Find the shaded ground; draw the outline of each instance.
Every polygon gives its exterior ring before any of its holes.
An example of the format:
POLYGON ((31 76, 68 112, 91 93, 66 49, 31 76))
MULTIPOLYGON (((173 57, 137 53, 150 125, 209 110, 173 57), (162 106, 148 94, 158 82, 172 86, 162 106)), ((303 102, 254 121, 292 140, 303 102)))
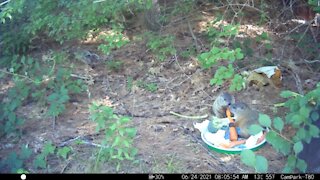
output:
MULTIPOLYGON (((22 139, 16 140, 5 138, 1 140, 1 153, 5 154, 15 148, 17 144, 27 144, 36 152, 40 151, 45 141, 51 140, 53 144, 58 145, 76 137, 80 137, 99 144, 104 135, 95 133, 95 123, 89 120, 88 106, 94 101, 106 100, 111 101, 117 114, 131 116, 133 120, 132 126, 137 127, 138 133, 133 143, 138 149, 137 164, 123 163, 120 172, 127 173, 145 173, 149 172, 170 173, 189 173, 196 172, 217 173, 254 172, 254 170, 242 164, 239 155, 222 154, 209 150, 202 141, 199 132, 193 128, 193 123, 202 121, 204 119, 194 120, 181 118, 170 114, 170 110, 188 116, 211 114, 211 105, 219 92, 228 90, 228 86, 217 88, 209 85, 209 81, 215 70, 202 70, 195 57, 184 58, 180 56, 171 57, 163 62, 156 61, 150 52, 148 52, 144 41, 134 41, 124 47, 112 53, 114 58, 124 62, 123 67, 119 72, 109 70, 103 65, 92 68, 74 59, 69 60, 76 65, 73 73, 79 75, 91 75, 94 80, 94 84, 89 85, 90 98, 87 93, 73 97, 71 102, 67 104, 67 111, 57 118, 54 128, 52 119, 45 118, 41 112, 46 110, 33 102, 18 110, 27 118, 22 139), (150 92, 134 84, 129 91, 127 79, 133 77, 133 83, 139 80, 156 83, 158 87, 157 92, 150 92)), ((278 89, 268 85, 259 91, 251 87, 240 92, 234 93, 236 99, 248 103, 251 107, 269 115, 273 117, 277 115, 284 117, 285 113, 282 108, 275 109, 272 105, 283 101, 279 96, 279 91, 287 89, 296 90, 294 78, 287 71, 283 69, 283 86, 278 89)), ((98 169, 94 170, 96 147, 88 145, 72 145, 74 153, 67 160, 62 162, 54 158, 47 160, 50 167, 50 172, 79 173, 89 173, 93 172, 106 173, 116 172, 115 165, 111 162, 103 163, 98 169)), ((184 20, 180 22, 170 26, 162 33, 168 33, 176 36, 175 46, 178 51, 184 50, 195 42, 184 20)), ((256 152, 265 156, 269 162, 269 172, 281 172, 286 161, 283 156, 273 150, 270 145, 266 145, 256 152)), ((201 14, 202 18, 189 19, 194 33, 200 40, 205 41, 201 34, 202 24, 213 16, 201 14)), ((97 48, 98 44, 84 44, 73 45, 98 53, 97 48)), ((247 65, 245 69, 251 70, 260 66, 250 62, 256 59, 247 58, 242 62, 247 65)), ((273 45, 275 58, 279 55, 278 49, 282 48, 281 43, 275 39, 273 45)), ((247 34, 256 34, 262 31, 257 28, 249 29, 247 34)), ((3 86, 9 82, 1 82, 3 86)), ((32 168, 30 172, 38 172, 32 168)), ((290 47, 286 53, 290 54, 290 47)), ((301 73, 301 77, 308 78, 301 73)), ((257 57, 262 55, 256 52, 257 57)))

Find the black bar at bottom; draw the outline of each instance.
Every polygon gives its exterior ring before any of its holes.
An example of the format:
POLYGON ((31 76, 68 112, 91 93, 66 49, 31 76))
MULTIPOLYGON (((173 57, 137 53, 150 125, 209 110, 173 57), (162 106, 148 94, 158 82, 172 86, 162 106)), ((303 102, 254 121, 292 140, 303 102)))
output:
POLYGON ((190 174, 191 173, 183 174, 160 174, 155 173, 151 174, 0 174, 0 179, 5 180, 39 180, 56 179, 54 180, 71 179, 79 179, 77 180, 84 179, 94 180, 115 179, 128 179, 151 180, 210 180, 247 180, 251 179, 258 180, 265 180, 263 179, 270 180, 276 179, 285 180, 316 180, 320 178, 320 174, 304 173, 306 174, 271 174, 273 173, 265 174, 224 174, 220 173, 216 174, 202 173, 196 174, 198 173, 190 174))

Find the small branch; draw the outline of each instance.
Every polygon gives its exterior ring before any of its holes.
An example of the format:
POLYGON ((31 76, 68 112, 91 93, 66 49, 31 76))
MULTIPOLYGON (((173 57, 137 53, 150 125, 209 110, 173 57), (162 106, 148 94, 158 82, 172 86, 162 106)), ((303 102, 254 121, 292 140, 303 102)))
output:
POLYGON ((197 39, 192 30, 192 28, 189 21, 187 21, 189 30, 193 39, 194 39, 195 45, 198 52, 200 49, 197 42, 197 39))
POLYGON ((7 1, 0 3, 0 6, 2 6, 10 2, 12 0, 7 0, 7 1))
POLYGON ((106 149, 111 147, 103 145, 102 145, 91 142, 85 140, 81 140, 83 141, 80 143, 85 144, 97 147, 106 149))
POLYGON ((314 63, 320 63, 320 60, 304 60, 304 62, 309 64, 314 63))
POLYGON ((97 0, 92 3, 98 3, 106 1, 107 0, 97 0))
POLYGON ((26 76, 14 73, 10 72, 9 72, 5 70, 0 69, 0 72, 4 72, 3 73, 12 75, 21 77, 28 80, 33 83, 34 83, 36 82, 32 79, 26 76))
POLYGON ((184 118, 193 119, 203 119, 208 117, 207 113, 206 115, 198 116, 188 116, 179 114, 172 111, 170 111, 170 114, 176 115, 176 116, 184 118))
POLYGON ((73 77, 85 80, 89 80, 92 78, 89 77, 81 76, 74 74, 70 74, 71 77, 73 77))

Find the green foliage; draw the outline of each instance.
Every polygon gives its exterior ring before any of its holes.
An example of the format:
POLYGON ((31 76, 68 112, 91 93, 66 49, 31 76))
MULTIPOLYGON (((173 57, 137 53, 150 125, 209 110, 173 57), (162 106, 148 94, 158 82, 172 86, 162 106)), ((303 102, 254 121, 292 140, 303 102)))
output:
POLYGON ((174 41, 175 37, 170 35, 163 36, 155 35, 151 33, 147 33, 147 35, 146 35, 148 39, 147 46, 152 52, 156 57, 158 60, 163 61, 169 56, 175 55, 176 54, 176 50, 174 46, 174 41))
POLYGON ((131 91, 133 86, 133 79, 130 75, 128 78, 127 76, 127 83, 126 87, 128 91, 131 91))
POLYGON ((33 164, 34 168, 46 168, 47 164, 47 156, 51 154, 54 154, 54 152, 56 148, 57 147, 53 146, 51 142, 47 142, 44 146, 44 147, 41 153, 37 155, 33 161, 33 164))
POLYGON ((71 149, 70 147, 62 147, 64 148, 59 148, 56 154, 66 160, 67 159, 67 155, 70 153, 71 149))
POLYGON ((89 108, 91 120, 97 123, 97 132, 104 131, 105 136, 102 142, 102 144, 107 146, 101 147, 98 154, 96 162, 99 162, 109 160, 115 160, 117 163, 117 170, 119 170, 122 161, 127 160, 133 161, 135 156, 137 153, 137 149, 133 147, 133 139, 136 134, 136 128, 132 128, 127 125, 131 120, 129 117, 122 117, 114 114, 112 108, 102 105, 96 104, 98 103, 93 103, 89 108))
POLYGON ((18 171, 23 169, 23 167, 27 164, 25 163, 31 156, 32 152, 31 148, 30 150, 27 146, 21 146, 21 149, 17 152, 19 153, 13 152, 9 153, 9 155, 1 160, 0 163, 0 169, 8 169, 9 172, 13 173, 17 173, 18 171))
POLYGON ((180 56, 184 58, 190 58, 188 57, 196 55, 196 48, 192 46, 189 48, 188 48, 185 50, 181 52, 180 51, 180 56))
POLYGON ((243 150, 241 153, 241 161, 248 166, 253 167, 255 168, 256 172, 262 173, 266 173, 268 168, 268 162, 266 158, 262 156, 258 155, 254 155, 256 154, 251 150, 243 150))
POLYGON ((239 74, 235 74, 233 77, 229 90, 232 91, 238 91, 243 90, 241 89, 245 87, 245 82, 244 78, 240 75, 239 74))
POLYGON ((320 56, 318 52, 320 47, 320 43, 318 43, 314 42, 314 40, 313 36, 307 33, 308 34, 296 33, 292 33, 290 36, 293 40, 297 42, 296 46, 298 47, 305 59, 316 59, 320 58, 320 56))
POLYGON ((41 64, 39 60, 26 56, 13 56, 13 57, 10 63, 9 71, 1 71, 6 75, 12 75, 14 86, 8 89, 7 100, 0 103, 0 127, 1 133, 7 134, 16 132, 24 122, 23 118, 19 117, 16 113, 17 109, 21 107, 26 101, 37 101, 42 105, 48 105, 48 110, 47 115, 56 117, 62 113, 65 109, 65 104, 68 102, 70 95, 80 93, 87 88, 81 80, 75 80, 71 77, 71 73, 70 69, 64 68, 56 68, 57 63, 61 64, 66 61, 66 57, 64 53, 52 53, 41 64))
POLYGON ((234 48, 238 48, 242 49, 243 54, 249 56, 253 56, 254 51, 253 50, 252 45, 253 43, 251 39, 247 38, 245 38, 242 42, 237 40, 234 40, 232 45, 233 45, 234 48))
POLYGON ((48 96, 47 101, 49 104, 49 106, 48 115, 51 116, 55 117, 62 113, 65 109, 65 105, 64 104, 69 100, 68 91, 65 87, 62 86, 60 89, 56 89, 55 88, 56 92, 54 92, 50 95, 48 96))
POLYGON ((98 50, 99 48, 104 54, 109 55, 112 50, 118 48, 119 48, 125 45, 129 42, 129 40, 125 38, 122 32, 123 31, 121 27, 116 27, 114 26, 111 31, 107 33, 109 34, 100 35, 100 37, 99 38, 103 40, 107 44, 102 44, 98 46, 98 50))
POLYGON ((245 84, 244 78, 240 74, 236 74, 234 68, 232 64, 237 60, 240 60, 244 58, 244 54, 240 48, 235 48, 233 51, 226 47, 222 48, 219 47, 223 44, 222 38, 233 38, 238 32, 238 26, 234 25, 221 25, 221 24, 217 27, 213 26, 220 21, 220 19, 216 19, 215 21, 210 23, 210 26, 207 31, 208 36, 213 46, 209 52, 204 52, 198 55, 198 59, 202 67, 206 69, 211 68, 217 65, 219 61, 227 61, 229 65, 227 67, 223 66, 219 66, 210 82, 211 85, 223 85, 226 81, 231 80, 231 84, 229 88, 230 91, 241 91, 245 84))
POLYGON ((248 130, 250 131, 248 132, 252 135, 255 135, 261 132, 263 129, 260 125, 254 124, 250 126, 248 130))
POLYGON ((137 82, 137 86, 146 90, 153 93, 157 91, 158 89, 158 87, 156 83, 148 83, 141 80, 138 80, 137 82))
POLYGON ((16 1, 11 1, 3 7, 1 7, 0 20, 5 23, 4 26, 5 28, 0 30, 1 35, 0 40, 5 44, 3 47, 5 53, 9 54, 26 51, 32 41, 39 38, 38 34, 51 38, 61 43, 68 40, 83 38, 87 37, 89 31, 99 31, 98 26, 115 24, 124 22, 125 15, 133 11, 140 11, 149 7, 151 3, 151 0, 144 1, 138 0, 122 0, 114 2, 112 1, 103 1, 97 2, 90 0, 66 1, 53 1, 41 0, 37 1, 29 0, 14 0, 16 1))
MULTIPOLYGON (((320 137, 320 132, 319 127, 315 126, 314 122, 319 119, 319 114, 315 108, 319 107, 320 101, 320 84, 318 84, 316 89, 309 92, 304 96, 290 91, 282 91, 280 95, 288 100, 283 105, 289 109, 284 122, 280 117, 276 117, 272 122, 269 116, 265 115, 259 115, 259 123, 263 126, 268 127, 269 131, 267 133, 266 138, 267 142, 271 144, 274 149, 282 154, 287 157, 287 162, 283 170, 284 173, 291 173, 296 171, 305 172, 307 168, 307 163, 303 160, 298 158, 298 154, 303 150, 303 142, 309 143, 311 140, 311 138, 316 138, 320 137), (296 132, 294 136, 289 138, 284 136, 283 132, 284 126, 290 126, 294 128, 296 132)), ((261 165, 265 163, 266 160, 262 157, 258 157, 260 162, 254 165, 252 162, 248 162, 247 156, 253 157, 252 153, 244 152, 241 155, 243 163, 251 167, 255 167, 256 171, 261 172, 267 172, 267 167, 261 165)), ((261 131, 259 125, 252 125, 249 129, 255 129, 255 132, 261 131)))
POLYGON ((219 18, 218 18, 213 21, 208 23, 208 28, 206 32, 208 37, 211 42, 211 45, 219 45, 224 42, 222 38, 234 38, 238 33, 239 25, 234 25, 230 24, 224 25, 221 23, 219 23, 221 19, 219 18))
POLYGON ((318 0, 308 0, 308 4, 312 7, 315 12, 320 13, 320 9, 319 2, 318 0))
POLYGON ((15 86, 9 89, 8 92, 8 100, 3 102, 0 102, 0 123, 2 124, 0 127, 1 133, 9 134, 10 133, 15 132, 18 128, 19 130, 19 126, 23 125, 24 121, 21 117, 17 116, 16 111, 22 104, 27 98, 30 92, 30 88, 24 81, 16 80, 15 82, 15 86))
POLYGON ((106 64, 105 62, 107 69, 109 69, 113 71, 117 71, 121 70, 123 66, 123 62, 118 60, 108 60, 110 61, 106 61, 106 64))
POLYGON ((210 80, 210 85, 222 85, 224 81, 224 80, 229 79, 234 75, 234 69, 231 63, 230 65, 229 63, 228 67, 222 66, 219 67, 216 72, 213 78, 213 79, 210 80))
POLYGON ((52 145, 52 141, 51 143, 50 141, 45 144, 40 154, 36 155, 33 161, 33 164, 34 168, 38 169, 39 168, 43 169, 47 168, 47 157, 50 155, 61 156, 65 161, 69 152, 70 154, 71 148, 69 147, 57 148, 56 146, 52 145))
POLYGON ((218 61, 223 60, 227 60, 231 62, 229 63, 233 63, 236 60, 244 59, 242 58, 244 57, 241 51, 242 50, 238 48, 234 50, 229 50, 229 48, 223 48, 213 47, 209 52, 205 52, 199 55, 198 58, 203 68, 209 68, 217 64, 218 61))
POLYGON ((271 121, 270 117, 265 114, 259 114, 259 119, 258 120, 261 125, 265 127, 271 127, 271 121))

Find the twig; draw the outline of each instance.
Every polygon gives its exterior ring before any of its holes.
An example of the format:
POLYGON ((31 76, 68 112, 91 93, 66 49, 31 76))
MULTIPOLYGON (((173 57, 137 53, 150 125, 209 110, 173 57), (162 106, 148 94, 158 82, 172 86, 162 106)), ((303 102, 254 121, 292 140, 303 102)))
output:
POLYGON ((62 147, 65 146, 70 143, 79 139, 80 138, 82 137, 80 136, 76 136, 78 137, 73 138, 59 144, 58 147, 62 147))
POLYGON ((297 73, 293 72, 292 73, 292 74, 295 80, 298 92, 300 93, 298 94, 304 95, 303 89, 302 86, 301 80, 297 73))
MULTIPOLYGON (((262 14, 265 12, 261 10, 252 6, 245 4, 229 4, 227 5, 221 6, 214 8, 210 8, 210 10, 215 10, 223 8, 230 6, 232 7, 233 6, 241 6, 250 8, 255 10, 261 13, 262 14)), ((270 17, 266 15, 266 16, 270 21, 271 18, 270 17)))
POLYGON ((102 145, 91 142, 85 140, 81 140, 83 141, 80 143, 85 144, 97 147, 102 148, 106 148, 104 149, 109 148, 111 147, 103 145, 102 145))
POLYGON ((197 41, 197 39, 192 30, 192 28, 190 24, 189 20, 187 20, 189 30, 193 39, 194 39, 195 45, 198 52, 200 48, 199 47, 197 41))
POLYGON ((188 116, 179 114, 172 111, 170 111, 170 114, 176 115, 176 116, 184 118, 193 119, 203 119, 208 117, 208 115, 207 114, 200 116, 188 116))
POLYGON ((320 63, 320 60, 308 60, 304 59, 304 62, 309 64, 314 63, 320 63))
POLYGON ((69 159, 68 161, 65 165, 60 172, 62 174, 68 166, 69 165, 71 161, 69 159))
POLYGON ((12 0, 7 0, 7 1, 0 3, 0 6, 2 6, 10 2, 12 0))
POLYGON ((0 72, 4 72, 3 73, 12 75, 21 77, 26 79, 33 83, 34 83, 36 82, 32 79, 26 76, 14 73, 10 72, 9 72, 5 70, 0 69, 0 72))
POLYGON ((74 74, 70 74, 71 77, 74 77, 85 80, 89 80, 92 78, 89 77, 81 76, 74 74))

